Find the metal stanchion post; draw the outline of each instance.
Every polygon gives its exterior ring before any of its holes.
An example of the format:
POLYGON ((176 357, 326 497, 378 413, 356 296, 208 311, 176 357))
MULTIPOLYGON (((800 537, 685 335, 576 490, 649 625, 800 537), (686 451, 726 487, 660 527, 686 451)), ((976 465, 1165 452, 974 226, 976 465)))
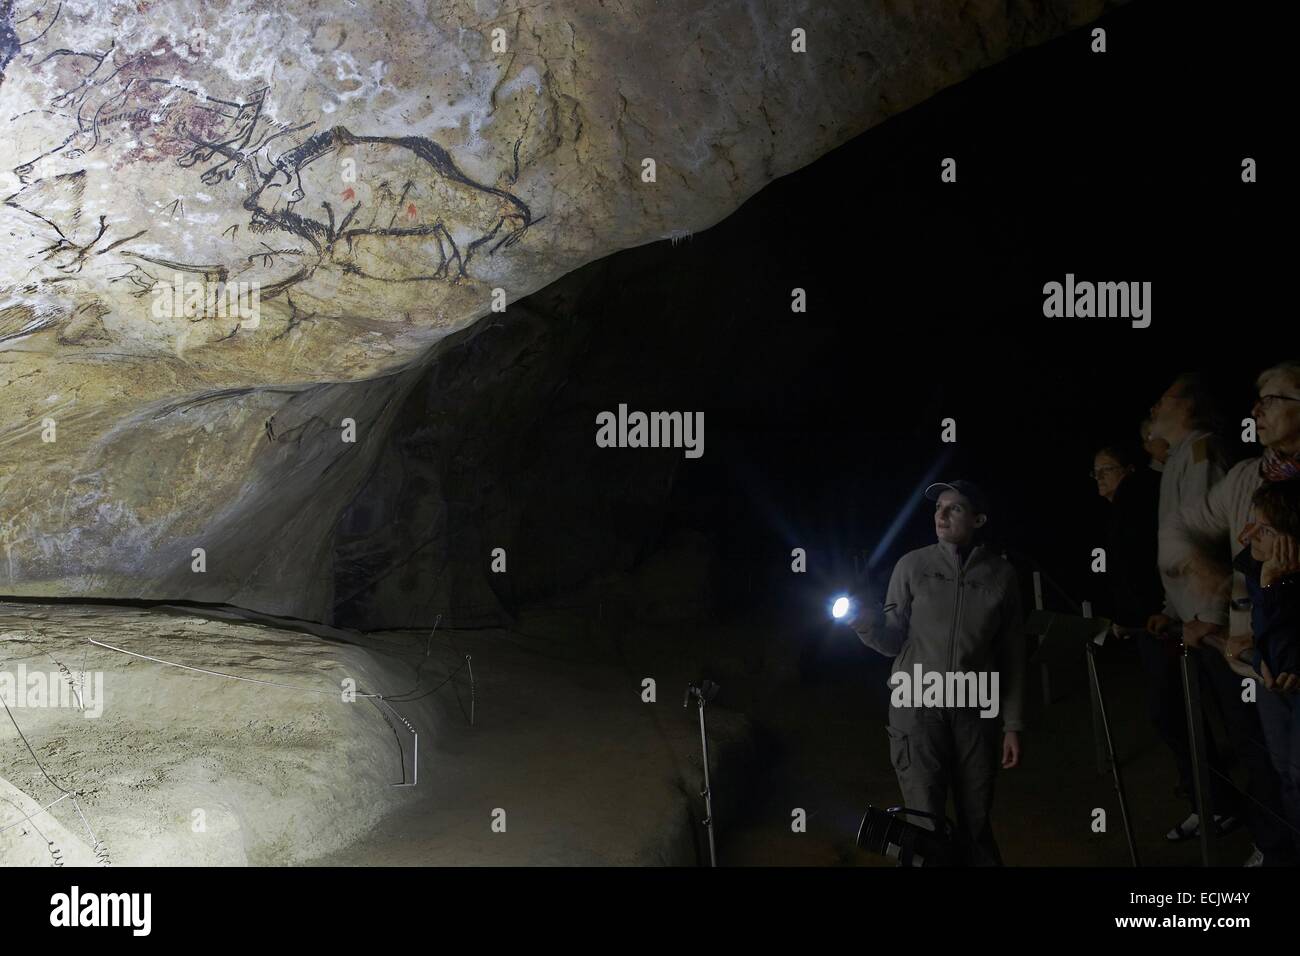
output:
MULTIPOLYGON (((1048 666, 1045 662, 1040 665, 1043 706, 1048 706, 1051 702, 1051 690, 1048 666)), ((1039 611, 1044 610, 1041 573, 1035 569, 1032 574, 1035 605, 1035 609, 1039 611)), ((1038 636, 1040 648, 1047 635, 1043 634, 1038 636)))
POLYGON ((1126 795, 1119 763, 1115 755, 1113 740, 1110 733, 1098 669, 1096 663, 1097 644, 1090 641, 1086 646, 1090 681, 1095 712, 1099 715, 1109 764, 1120 808, 1121 815, 1133 867, 1140 866, 1135 836, 1128 811, 1126 795))
POLYGON ((1209 834, 1213 821, 1213 808, 1208 805, 1209 789, 1205 776, 1208 771, 1208 762, 1203 723, 1200 718, 1201 711, 1199 676, 1194 649, 1184 644, 1180 660, 1184 691, 1190 753, 1192 762, 1194 793, 1199 821, 1199 831, 1203 865, 1208 868, 1211 864, 1209 834))
POLYGON ((718 867, 714 833, 715 825, 712 804, 712 794, 709 770, 709 758, 705 716, 705 709, 709 701, 716 697, 720 689, 718 685, 708 680, 703 680, 699 686, 692 684, 688 685, 683 707, 688 706, 693 696, 697 701, 703 760, 704 783, 701 795, 705 801, 705 817, 702 821, 707 833, 711 867, 718 867))
MULTIPOLYGON (((1104 730, 1104 719, 1098 695, 1094 693, 1090 697, 1090 705, 1094 743, 1094 753, 1098 774, 1107 774, 1109 767, 1107 752, 1107 742, 1104 730)), ((1081 604, 1083 618, 1089 619, 1093 618, 1091 602, 1084 600, 1081 604)), ((1091 662, 1092 647, 1096 646, 1089 641, 1088 647, 1091 662)), ((1094 662, 1091 666, 1096 667, 1094 662)))

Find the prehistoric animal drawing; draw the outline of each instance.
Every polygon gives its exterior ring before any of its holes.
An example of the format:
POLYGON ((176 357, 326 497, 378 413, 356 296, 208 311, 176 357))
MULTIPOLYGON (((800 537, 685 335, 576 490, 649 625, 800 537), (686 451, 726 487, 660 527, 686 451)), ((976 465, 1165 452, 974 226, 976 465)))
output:
POLYGON ((275 159, 274 169, 262 177, 260 187, 244 201, 255 231, 286 230, 311 244, 322 256, 354 274, 392 281, 410 281, 463 277, 473 257, 515 244, 535 221, 526 203, 506 190, 480 184, 461 171, 444 148, 424 137, 360 136, 340 126, 317 134, 275 159))
MULTIPOLYGON (((458 281, 468 277, 470 266, 516 243, 541 219, 509 187, 519 179, 519 143, 514 144, 514 172, 489 186, 463 171, 445 148, 425 136, 360 135, 341 125, 310 135, 314 120, 275 117, 266 85, 225 99, 186 79, 207 50, 160 41, 148 49, 127 54, 110 41, 106 49, 86 50, 60 46, 42 54, 30 50, 30 69, 52 91, 43 114, 68 121, 52 140, 47 134, 12 169, 23 188, 0 203, 33 218, 32 278, 41 285, 89 277, 87 263, 117 268, 105 281, 125 284, 132 296, 144 296, 167 270, 225 279, 256 268, 276 275, 262 284, 262 299, 270 299, 310 279, 321 268, 383 282, 458 281), (90 154, 103 155, 117 171, 165 161, 195 172, 203 186, 241 190, 217 227, 236 247, 227 257, 207 243, 203 265, 158 250, 158 231, 142 227, 139 217, 118 222, 111 211, 83 215, 82 187, 90 154), (243 210, 250 218, 232 225, 229 213, 243 210)), ((12 0, 0 0, 0 71, 26 43, 13 36, 12 0)), ((192 198, 178 190, 159 205, 159 220, 186 222, 192 198)), ((58 18, 60 7, 49 14, 41 39, 58 18)), ((37 110, 28 110, 21 122, 36 123, 37 110)))

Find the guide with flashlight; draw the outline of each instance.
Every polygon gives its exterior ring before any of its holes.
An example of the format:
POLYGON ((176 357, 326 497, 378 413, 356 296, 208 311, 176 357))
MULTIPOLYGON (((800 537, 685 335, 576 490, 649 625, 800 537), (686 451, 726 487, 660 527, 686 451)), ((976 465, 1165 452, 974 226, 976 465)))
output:
POLYGON ((982 490, 969 481, 957 480, 927 486, 922 497, 935 503, 933 516, 935 544, 905 553, 892 570, 884 604, 862 600, 854 614, 854 600, 849 594, 831 604, 831 616, 848 622, 865 646, 893 660, 888 724, 889 756, 908 812, 926 830, 943 817, 950 790, 963 811, 957 823, 956 843, 965 862, 994 866, 1002 862, 990 823, 995 775, 1019 765, 1026 649, 1018 581, 1013 566, 981 542, 981 530, 988 521, 989 507, 982 490))

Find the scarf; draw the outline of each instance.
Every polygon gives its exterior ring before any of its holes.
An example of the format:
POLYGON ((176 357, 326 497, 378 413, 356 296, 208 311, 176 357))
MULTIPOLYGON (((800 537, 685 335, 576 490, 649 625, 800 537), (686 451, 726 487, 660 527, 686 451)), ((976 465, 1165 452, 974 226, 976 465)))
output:
POLYGON ((1259 474, 1266 481, 1271 482, 1292 480, 1300 477, 1300 457, 1283 453, 1272 448, 1265 448, 1259 466, 1259 474))

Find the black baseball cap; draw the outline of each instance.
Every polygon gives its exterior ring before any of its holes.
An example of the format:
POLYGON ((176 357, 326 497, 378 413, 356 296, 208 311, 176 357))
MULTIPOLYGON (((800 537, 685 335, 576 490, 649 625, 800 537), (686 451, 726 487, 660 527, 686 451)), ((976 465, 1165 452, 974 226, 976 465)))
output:
POLYGON ((939 482, 932 484, 925 489, 924 497, 935 502, 944 491, 951 490, 959 493, 970 501, 977 514, 988 514, 988 500, 982 490, 973 482, 962 479, 958 479, 948 482, 939 482))

